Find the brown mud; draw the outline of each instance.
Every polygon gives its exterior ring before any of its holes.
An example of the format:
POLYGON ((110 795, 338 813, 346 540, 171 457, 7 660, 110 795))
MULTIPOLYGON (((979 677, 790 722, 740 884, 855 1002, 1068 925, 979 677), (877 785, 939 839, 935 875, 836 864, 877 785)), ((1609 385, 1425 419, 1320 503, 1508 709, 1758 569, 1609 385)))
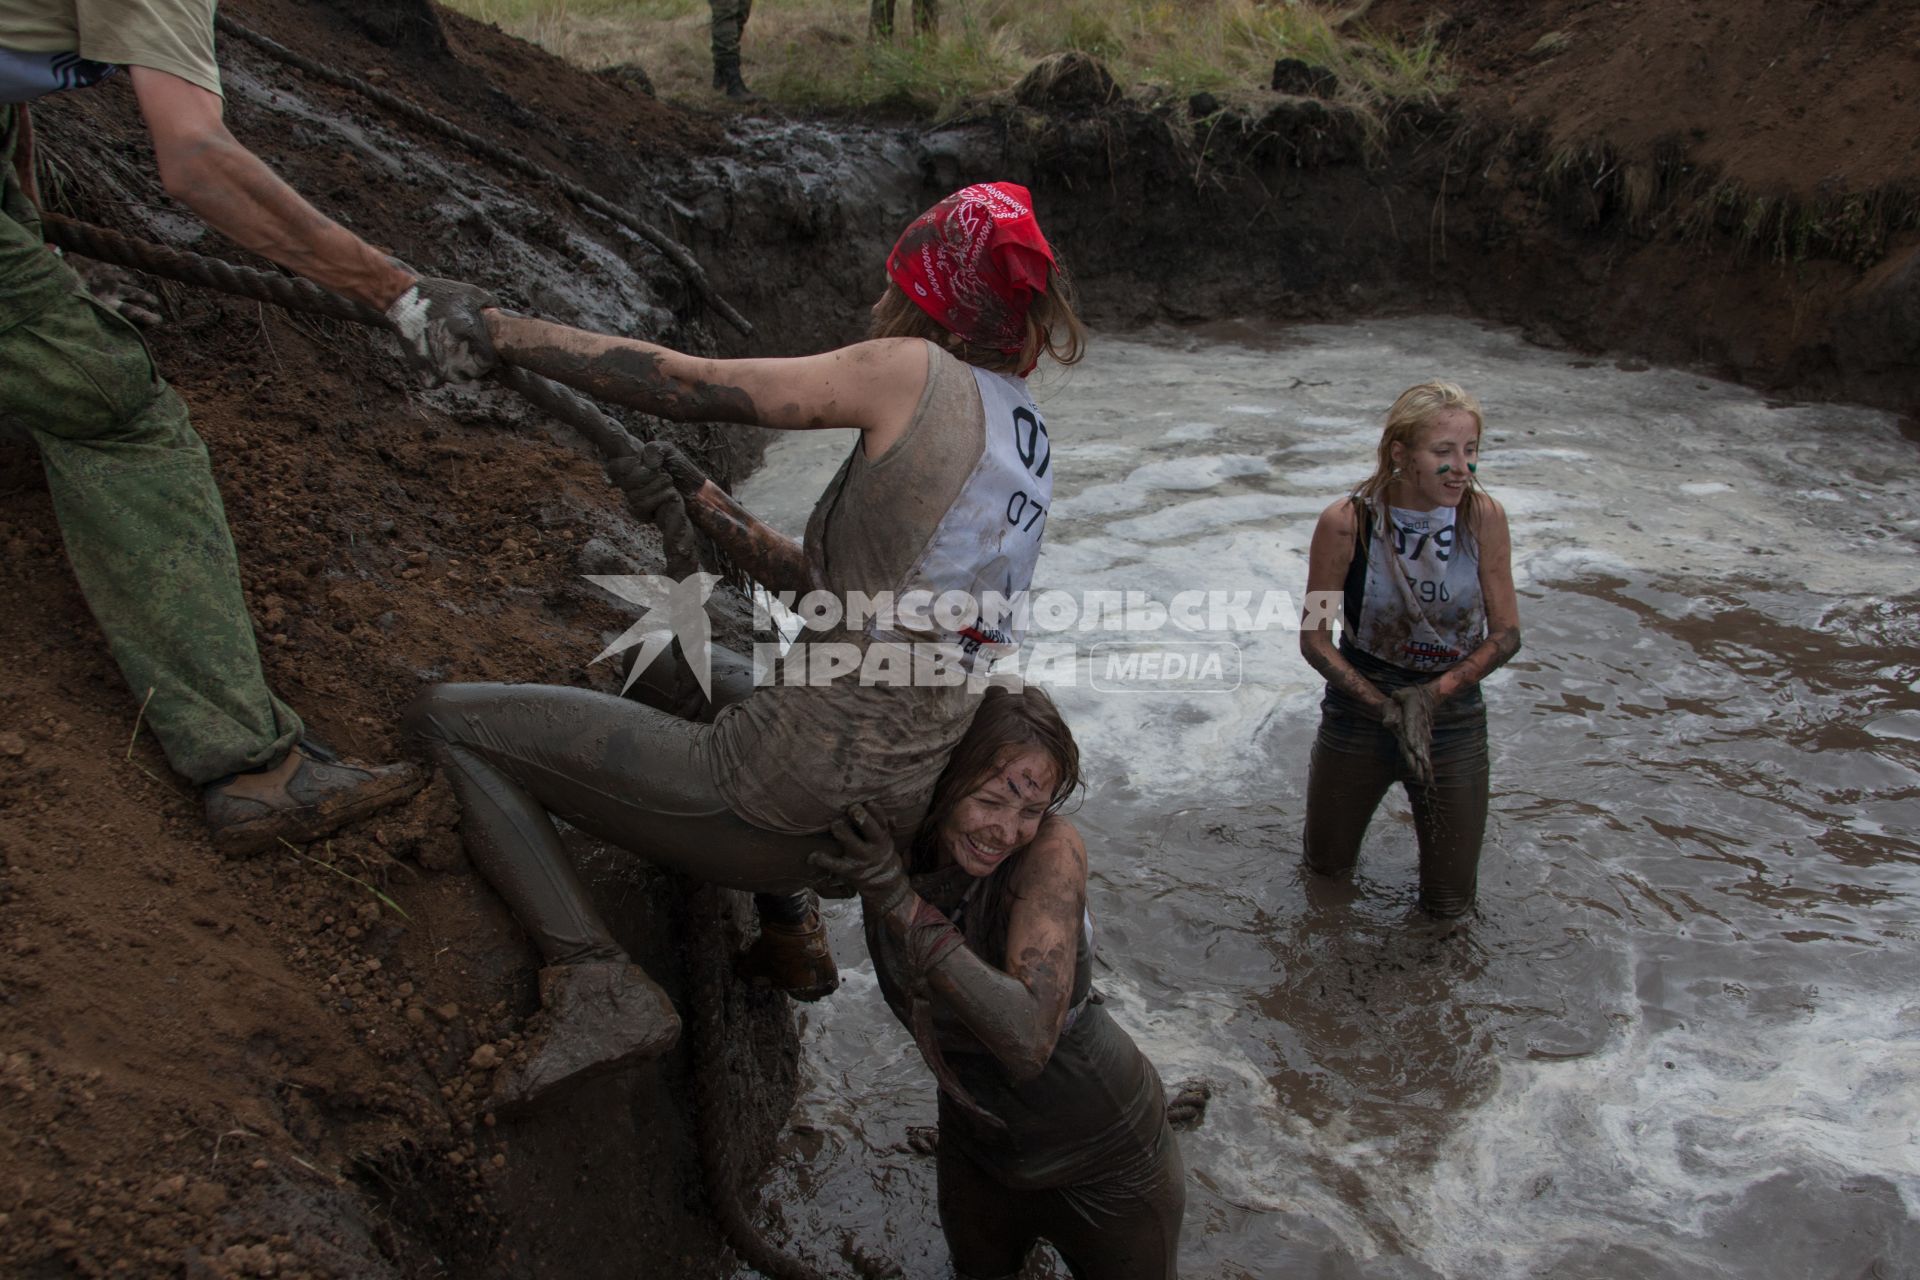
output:
MULTIPOLYGON (((1467 74, 1458 102, 1399 116, 1383 140, 1317 99, 1255 95, 1196 121, 1183 104, 1001 104, 940 128, 823 126, 678 109, 448 13, 445 45, 373 38, 344 4, 249 0, 230 15, 501 141, 669 226, 760 328, 755 353, 813 350, 858 333, 889 238, 920 208, 961 181, 1002 177, 1029 184, 1096 323, 1333 317, 1402 310, 1462 311, 1518 325, 1539 341, 1709 366, 1769 387, 1913 409, 1920 401, 1920 239, 1913 222, 1920 46, 1909 8, 1888 1, 1716 0, 1692 6, 1460 0, 1442 32, 1467 74), (1680 46, 1704 38, 1709 77, 1680 46)), ((702 1198, 690 1078, 724 1076, 731 1166, 750 1182, 793 1096, 795 1043, 783 1001, 727 989, 728 1061, 695 1065, 686 1048, 539 1121, 488 1118, 491 1064, 512 1058, 535 996, 528 944, 463 863, 445 787, 331 842, 231 864, 210 854, 193 795, 166 770, 73 585, 31 447, 0 438, 0 568, 11 604, 0 627, 0 1271, 10 1275, 336 1276, 726 1274, 730 1268, 702 1198)), ((335 748, 377 760, 398 756, 397 714, 423 684, 440 678, 612 682, 586 661, 631 620, 579 577, 658 566, 658 537, 634 526, 581 442, 499 393, 416 393, 385 337, 167 285, 169 321, 151 343, 212 448, 271 682, 335 748)), ((529 312, 606 327, 599 291, 623 288, 630 330, 695 350, 742 350, 659 260, 550 191, 495 175, 507 197, 450 200, 441 145, 226 41, 232 127, 314 202, 424 269, 472 279, 529 312), (286 95, 401 144, 389 169, 269 110, 286 95)), ((38 113, 55 208, 230 257, 160 192, 125 83, 50 100, 38 113)), ((578 842, 615 929, 687 1010, 689 963, 720 954, 751 912, 578 842)), ((698 428, 674 437, 723 481, 747 456, 698 428)), ((1386 0, 1370 18, 1416 29, 1432 7, 1386 0)))

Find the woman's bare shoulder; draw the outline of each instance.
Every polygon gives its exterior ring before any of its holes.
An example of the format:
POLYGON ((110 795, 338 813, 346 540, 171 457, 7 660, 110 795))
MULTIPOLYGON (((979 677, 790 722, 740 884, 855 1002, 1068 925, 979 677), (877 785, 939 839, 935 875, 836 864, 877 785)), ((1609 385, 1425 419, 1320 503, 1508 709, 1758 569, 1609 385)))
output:
POLYGON ((1073 879, 1084 886, 1087 869, 1087 857, 1083 839, 1075 826, 1068 818, 1055 814, 1047 817, 1042 823, 1029 847, 1020 869, 1019 884, 1023 886, 1044 881, 1058 883, 1063 877, 1073 879))
POLYGON ((1357 516, 1352 495, 1344 495, 1324 508, 1318 519, 1317 528, 1333 533, 1351 535, 1357 527, 1357 516))

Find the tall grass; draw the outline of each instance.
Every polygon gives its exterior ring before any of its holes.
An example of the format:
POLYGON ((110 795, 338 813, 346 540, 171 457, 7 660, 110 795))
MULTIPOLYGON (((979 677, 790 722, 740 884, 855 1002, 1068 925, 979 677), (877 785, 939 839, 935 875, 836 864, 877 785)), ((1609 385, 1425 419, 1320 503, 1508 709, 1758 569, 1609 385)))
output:
MULTIPOLYGON (((743 41, 744 70, 754 89, 779 102, 820 107, 905 106, 938 114, 969 98, 1009 87, 1038 58, 1064 50, 1081 50, 1104 60, 1124 85, 1159 87, 1169 92, 1257 90, 1266 84, 1274 60, 1291 56, 1331 69, 1340 77, 1342 99, 1366 110, 1446 92, 1452 83, 1433 42, 1396 43, 1371 31, 1349 16, 1367 5, 1341 10, 1307 0, 944 0, 938 40, 913 36, 909 0, 898 0, 897 34, 890 43, 869 40, 866 0, 759 0, 743 41)), ((709 92, 708 6, 704 0, 447 0, 454 7, 590 68, 637 61, 666 97, 698 96, 709 92)))

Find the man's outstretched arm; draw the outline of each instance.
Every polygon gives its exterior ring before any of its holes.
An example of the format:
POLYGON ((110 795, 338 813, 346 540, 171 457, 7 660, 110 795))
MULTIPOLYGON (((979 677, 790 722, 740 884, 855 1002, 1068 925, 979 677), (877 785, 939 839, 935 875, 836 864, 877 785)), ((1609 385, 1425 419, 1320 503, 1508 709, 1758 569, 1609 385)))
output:
POLYGON ((138 101, 154 144, 157 165, 165 190, 229 239, 329 289, 385 312, 418 278, 348 230, 319 212, 230 134, 224 123, 221 97, 169 72, 135 65, 129 70, 138 101))
POLYGON ((155 147, 157 165, 165 190, 234 242, 332 291, 382 311, 399 335, 412 361, 433 382, 481 377, 496 362, 479 309, 494 302, 481 291, 457 282, 419 277, 314 208, 226 130, 221 97, 176 75, 153 68, 130 67, 136 95, 155 147))

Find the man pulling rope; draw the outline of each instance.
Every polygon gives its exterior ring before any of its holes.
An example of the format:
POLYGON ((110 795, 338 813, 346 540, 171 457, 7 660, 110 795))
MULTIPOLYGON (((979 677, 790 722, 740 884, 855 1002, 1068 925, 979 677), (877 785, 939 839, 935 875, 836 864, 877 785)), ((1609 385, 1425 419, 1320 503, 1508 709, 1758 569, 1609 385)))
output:
POLYGON ((58 521, 76 577, 130 686, 146 697, 145 715, 174 770, 202 788, 214 845, 231 856, 257 853, 283 840, 301 844, 403 799, 422 784, 411 765, 350 766, 307 739, 300 717, 270 692, 260 665, 220 496, 184 403, 156 372, 136 331, 45 246, 35 188, 28 102, 49 92, 85 87, 125 68, 152 138, 160 177, 169 194, 236 243, 386 316, 412 362, 435 382, 485 375, 495 360, 478 312, 493 300, 463 283, 418 276, 314 209, 227 131, 214 50, 214 0, 0 0, 0 420, 31 435, 41 452, 58 521))

